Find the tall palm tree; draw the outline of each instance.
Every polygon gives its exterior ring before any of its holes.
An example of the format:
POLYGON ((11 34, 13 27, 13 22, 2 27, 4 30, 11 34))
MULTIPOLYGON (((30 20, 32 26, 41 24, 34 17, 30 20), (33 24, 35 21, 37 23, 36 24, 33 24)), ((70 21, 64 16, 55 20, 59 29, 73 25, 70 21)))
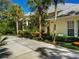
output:
POLYGON ((19 21, 22 16, 23 16, 23 12, 20 7, 21 6, 16 5, 12 5, 10 9, 11 18, 12 16, 15 21, 16 25, 16 33, 18 36, 19 30, 18 32, 19 28, 19 21))
POLYGON ((64 0, 53 0, 54 4, 54 7, 55 11, 54 9, 55 14, 53 15, 55 15, 54 26, 54 35, 53 44, 56 44, 55 40, 56 36, 56 23, 58 12, 57 11, 57 7, 59 6, 57 6, 59 2, 62 3, 64 3, 64 0))
POLYGON ((32 12, 36 11, 36 13, 39 17, 39 33, 40 31, 39 36, 41 39, 41 31, 42 27, 41 26, 42 16, 45 10, 46 11, 48 8, 48 4, 52 3, 47 0, 31 0, 27 3, 30 7, 30 9, 32 12), (47 1, 49 2, 44 2, 47 1))

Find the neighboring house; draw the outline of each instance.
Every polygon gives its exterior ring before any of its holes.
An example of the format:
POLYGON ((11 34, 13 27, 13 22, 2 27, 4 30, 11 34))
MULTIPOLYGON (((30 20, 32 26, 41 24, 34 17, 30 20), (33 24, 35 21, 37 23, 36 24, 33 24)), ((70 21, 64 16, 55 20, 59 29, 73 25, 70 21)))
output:
POLYGON ((26 26, 27 27, 29 23, 29 17, 31 16, 27 15, 24 15, 25 19, 24 18, 24 23, 26 26))
POLYGON ((22 30, 25 30, 27 27, 29 23, 29 18, 30 16, 25 14, 23 18, 21 18, 19 24, 20 22, 20 26, 22 30))
MULTIPOLYGON (((62 11, 58 12, 58 17, 56 21, 56 34, 59 35, 73 36, 77 36, 75 37, 79 36, 79 4, 77 5, 75 5, 65 10, 60 10, 62 11)), ((54 28, 53 20, 54 22, 54 17, 51 18, 51 17, 48 19, 46 20, 50 20, 50 28, 49 26, 50 30, 50 34, 53 34, 54 33, 53 26, 54 28)))

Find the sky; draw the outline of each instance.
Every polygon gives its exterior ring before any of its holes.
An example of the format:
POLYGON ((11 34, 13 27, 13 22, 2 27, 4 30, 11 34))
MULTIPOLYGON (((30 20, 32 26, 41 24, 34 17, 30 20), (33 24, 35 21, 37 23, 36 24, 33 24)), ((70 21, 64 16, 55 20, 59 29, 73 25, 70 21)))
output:
MULTIPOLYGON (((25 14, 28 14, 30 12, 28 6, 26 6, 26 3, 29 1, 27 0, 11 0, 9 1, 13 4, 19 4, 17 5, 21 6, 22 9, 25 14)), ((79 4, 79 0, 65 0, 65 3, 68 3, 79 4)))

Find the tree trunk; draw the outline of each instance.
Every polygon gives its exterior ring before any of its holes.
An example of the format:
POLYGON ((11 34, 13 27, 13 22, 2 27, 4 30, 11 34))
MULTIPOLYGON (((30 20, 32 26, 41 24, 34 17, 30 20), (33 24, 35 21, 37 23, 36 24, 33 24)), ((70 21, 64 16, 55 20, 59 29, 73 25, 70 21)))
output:
POLYGON ((19 27, 18 22, 17 20, 16 22, 16 32, 17 36, 19 32, 18 29, 19 31, 18 25, 19 27))
POLYGON ((55 15, 54 26, 54 32, 53 36, 54 36, 53 40, 53 44, 56 44, 56 40, 55 42, 56 38, 56 26, 57 14, 57 3, 56 1, 55 8, 55 15))
POLYGON ((50 25, 51 21, 49 20, 48 23, 47 32, 50 36, 50 25))
POLYGON ((39 38, 41 38, 41 27, 42 29, 41 24, 41 15, 39 18, 39 38))
POLYGON ((22 21, 22 31, 26 30, 25 29, 24 25, 24 21, 22 21))

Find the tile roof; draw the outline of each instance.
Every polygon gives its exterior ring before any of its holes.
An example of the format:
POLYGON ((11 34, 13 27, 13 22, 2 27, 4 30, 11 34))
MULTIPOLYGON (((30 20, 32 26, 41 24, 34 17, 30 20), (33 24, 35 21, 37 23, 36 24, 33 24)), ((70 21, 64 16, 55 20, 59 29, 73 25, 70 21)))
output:
POLYGON ((75 5, 73 5, 69 8, 64 10, 59 13, 58 12, 58 16, 61 16, 59 17, 64 16, 72 16, 79 15, 79 4, 75 5))
MULTIPOLYGON (((68 4, 62 5, 58 4, 58 17, 59 17, 72 16, 76 16, 77 15, 78 17, 79 13, 79 4, 68 4)), ((53 18, 54 16, 54 11, 53 11, 51 12, 50 13, 50 14, 48 18, 53 18)))

